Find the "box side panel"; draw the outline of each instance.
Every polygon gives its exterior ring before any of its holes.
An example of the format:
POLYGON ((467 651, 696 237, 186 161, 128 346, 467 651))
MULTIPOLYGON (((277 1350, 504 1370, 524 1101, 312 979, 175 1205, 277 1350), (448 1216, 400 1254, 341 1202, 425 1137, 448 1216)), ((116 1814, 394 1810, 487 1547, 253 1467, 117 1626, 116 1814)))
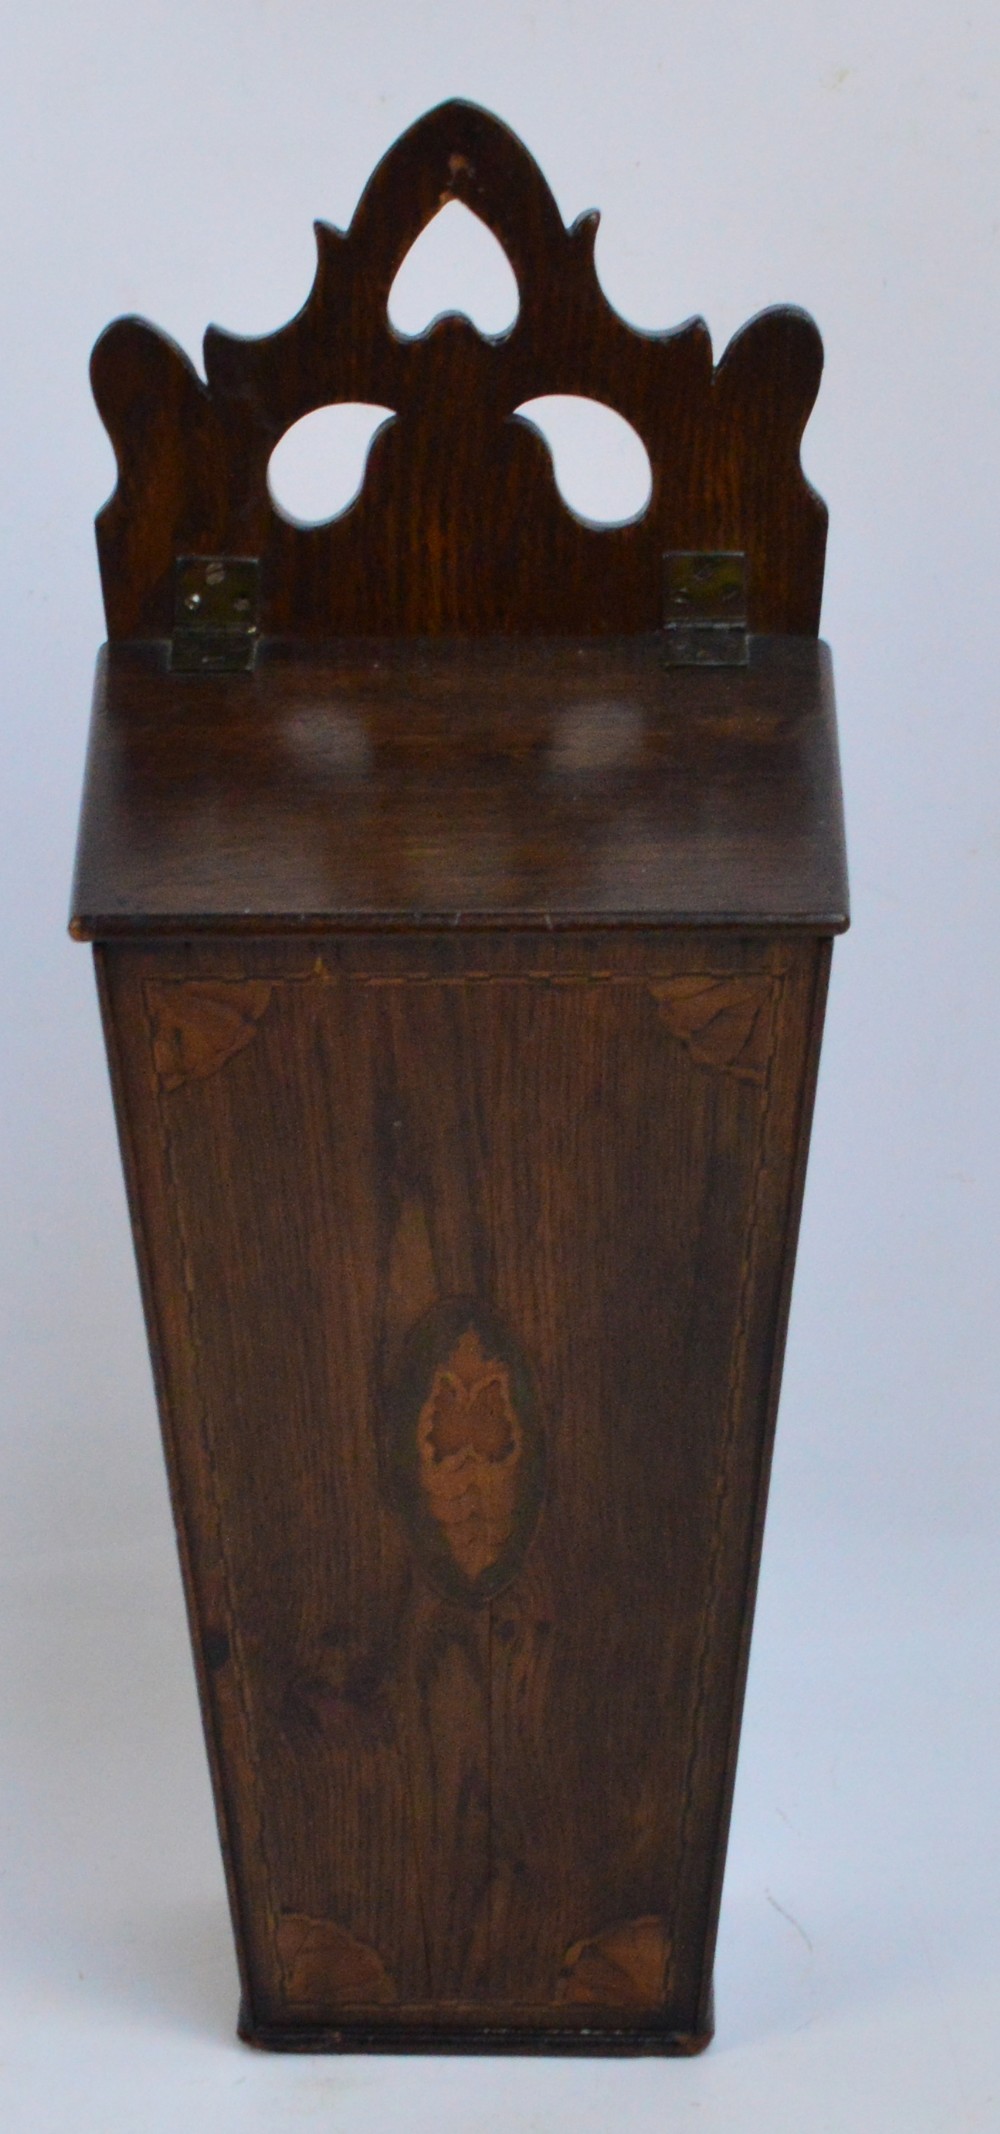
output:
POLYGON ((814 943, 677 934, 620 939, 340 940, 304 951, 282 942, 108 951, 108 984, 168 1444, 185 1545, 221 1820, 232 1859, 251 2025, 289 2042, 349 2030, 501 2027, 528 2035, 692 2036, 705 2028, 704 1973, 714 1919, 757 1538, 814 995, 814 943))
POLYGON ((206 1569, 219 1559, 218 1534, 206 1520, 204 1496, 191 1486, 194 1479, 185 1436, 186 1330, 183 1297, 172 1282, 170 1262, 162 1247, 163 1179, 156 1115, 150 1104, 145 1021, 134 1022, 142 994, 130 980, 134 957, 129 949, 94 946, 95 971, 142 1302, 161 1427, 174 1527, 179 1557, 244 2006, 250 2003, 244 1924, 246 1881, 236 1851, 240 1818, 235 1812, 230 1783, 233 1774, 224 1768, 221 1731, 214 1693, 213 1664, 217 1649, 204 1634, 206 1569))
MULTIPOLYGON (((710 1820, 703 1855, 710 1863, 710 1892, 698 2001, 700 2026, 711 2026, 713 2015, 713 1966, 745 1692, 785 1346, 831 960, 832 940, 823 938, 797 943, 793 959, 796 989, 807 1020, 801 1073, 792 1052, 787 1059, 788 1082, 779 1099, 778 1129, 792 1152, 791 1182, 785 1207, 784 1236, 778 1259, 777 1305, 771 1324, 768 1382, 754 1472, 745 1482, 745 1502, 754 1509, 744 1533, 742 1570, 736 1553, 734 1604, 740 1623, 733 1692, 730 1707, 728 1752, 721 1785, 711 1787, 718 1813, 713 1827, 710 1820)), ((694 1856, 685 1861, 682 1874, 698 1868, 694 1856)))

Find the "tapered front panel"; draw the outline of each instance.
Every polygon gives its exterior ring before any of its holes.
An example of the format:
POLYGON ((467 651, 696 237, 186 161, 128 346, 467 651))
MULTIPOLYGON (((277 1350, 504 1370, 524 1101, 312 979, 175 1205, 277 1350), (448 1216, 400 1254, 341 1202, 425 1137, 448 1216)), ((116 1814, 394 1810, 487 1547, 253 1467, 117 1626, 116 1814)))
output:
POLYGON ((711 1958, 780 1346, 828 949, 811 938, 681 934, 366 938, 101 950, 109 1036, 245 1982, 248 2027, 259 2034, 427 2030, 695 2038, 706 2029, 711 1958))

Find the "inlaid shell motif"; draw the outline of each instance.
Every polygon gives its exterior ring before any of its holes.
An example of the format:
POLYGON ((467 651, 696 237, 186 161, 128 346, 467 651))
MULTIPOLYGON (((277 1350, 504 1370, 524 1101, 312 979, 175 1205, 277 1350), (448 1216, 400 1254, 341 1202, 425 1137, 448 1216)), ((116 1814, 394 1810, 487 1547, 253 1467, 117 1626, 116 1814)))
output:
POLYGON ((517 1343, 495 1314, 473 1300, 449 1300, 432 1308, 410 1333, 390 1401, 394 1496, 417 1553, 436 1586, 455 1597, 486 1600, 516 1575, 534 1529, 542 1494, 543 1443, 533 1378, 517 1343))

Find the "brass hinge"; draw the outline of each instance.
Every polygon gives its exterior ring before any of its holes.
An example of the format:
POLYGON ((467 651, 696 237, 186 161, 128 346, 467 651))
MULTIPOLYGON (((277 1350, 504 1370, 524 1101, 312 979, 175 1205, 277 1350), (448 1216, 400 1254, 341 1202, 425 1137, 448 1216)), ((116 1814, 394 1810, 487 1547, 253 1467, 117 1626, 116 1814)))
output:
POLYGON ((744 552, 672 551, 664 556, 664 632, 667 664, 677 666, 746 664, 748 660, 746 561, 744 552))
POLYGON ((228 672, 249 670, 254 664, 258 636, 259 562, 254 558, 223 556, 183 556, 176 560, 174 587, 174 626, 172 635, 170 665, 173 672, 228 672))

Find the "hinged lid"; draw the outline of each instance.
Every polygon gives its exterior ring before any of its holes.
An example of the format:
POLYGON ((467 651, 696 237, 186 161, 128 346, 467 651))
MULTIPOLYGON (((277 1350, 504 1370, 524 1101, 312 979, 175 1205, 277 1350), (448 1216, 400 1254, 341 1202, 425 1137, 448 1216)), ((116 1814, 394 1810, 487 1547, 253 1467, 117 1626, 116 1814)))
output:
POLYGON ((321 649, 263 643, 253 673, 170 676, 164 646, 112 646, 99 670, 73 911, 76 934, 329 930, 342 927, 675 925, 804 926, 829 933, 846 924, 847 899, 830 659, 826 647, 806 638, 754 638, 746 668, 668 669, 660 633, 614 639, 352 640, 321 649))
POLYGON ((736 335, 716 367, 702 320, 656 335, 632 329, 607 303, 593 265, 596 214, 565 227, 542 173, 509 130, 476 106, 449 102, 411 128, 377 167, 346 234, 319 224, 317 279, 302 310, 285 328, 256 340, 208 330, 203 379, 173 342, 139 319, 116 321, 93 352, 94 393, 116 449, 119 483, 97 524, 110 645, 99 675, 73 917, 77 934, 348 926, 701 924, 842 926, 847 908, 829 661, 817 642, 827 513, 799 466, 798 443, 818 386, 823 353, 813 321, 789 306, 762 313, 736 335), (489 340, 462 316, 443 317, 415 339, 394 331, 386 307, 392 280, 417 234, 448 200, 463 201, 505 245, 519 285, 519 314, 508 332, 489 340), (582 521, 561 500, 547 443, 524 409, 544 394, 573 394, 617 409, 642 439, 653 476, 648 506, 625 525, 582 521), (393 410, 376 435, 358 499, 335 519, 307 527, 284 516, 268 490, 268 462, 283 434, 307 412, 349 400, 393 410))

